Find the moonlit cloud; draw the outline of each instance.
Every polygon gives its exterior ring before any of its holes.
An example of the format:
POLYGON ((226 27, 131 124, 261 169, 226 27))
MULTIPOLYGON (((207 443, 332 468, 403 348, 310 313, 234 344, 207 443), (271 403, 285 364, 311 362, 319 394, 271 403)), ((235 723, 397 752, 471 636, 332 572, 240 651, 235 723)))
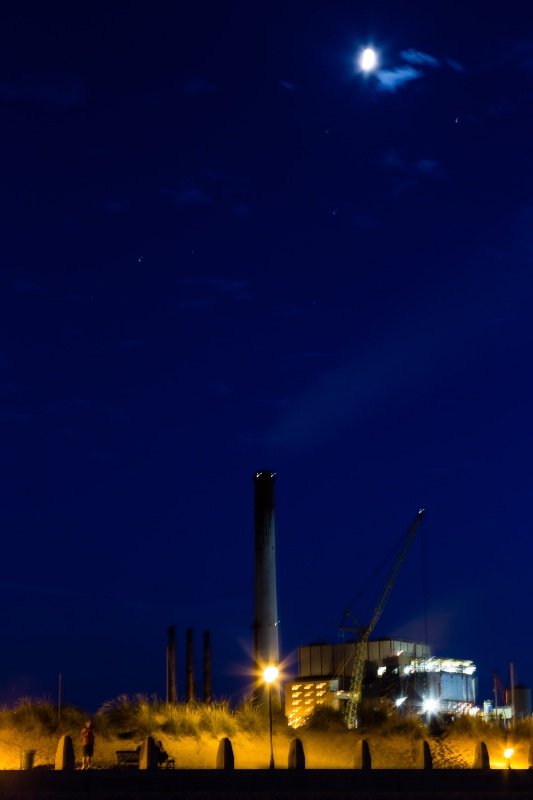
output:
POLYGON ((418 186, 421 182, 430 179, 439 179, 444 178, 445 174, 440 164, 436 159, 428 158, 421 158, 414 162, 404 158, 398 153, 396 149, 392 148, 384 153, 381 162, 381 167, 387 175, 388 179, 392 185, 395 194, 400 194, 410 188, 418 186))
POLYGON ((359 354, 344 363, 318 373, 313 384, 298 399, 286 404, 273 426, 266 434, 264 442, 271 448, 291 454, 310 452, 318 445, 355 425, 363 425, 394 396, 399 403, 412 393, 421 391, 421 377, 439 373, 442 362, 451 354, 467 354, 466 359, 474 358, 480 342, 496 341, 501 335, 498 326, 494 325, 494 311, 501 307, 500 296, 516 292, 515 284, 520 284, 520 278, 509 277, 505 283, 472 299, 473 294, 465 284, 464 303, 460 304, 454 294, 444 297, 438 312, 435 308, 429 317, 416 316, 416 323, 404 316, 392 324, 388 334, 367 345, 359 354), (455 320, 450 328, 451 317, 455 320))
POLYGON ((432 159, 420 159, 415 165, 415 170, 418 172, 428 176, 437 177, 443 177, 443 172, 439 164, 436 160, 432 159))
MULTIPOLYGON (((378 88, 383 91, 395 92, 407 83, 425 77, 427 68, 433 69, 442 67, 442 62, 434 56, 412 48, 400 51, 400 57, 404 63, 396 67, 388 69, 378 69, 375 74, 378 82, 378 88)), ((463 71, 461 65, 448 58, 443 62, 457 71, 463 71)))
POLYGON ((424 73, 411 66, 403 66, 395 69, 387 70, 383 69, 377 70, 375 74, 378 81, 378 85, 381 90, 391 92, 395 92, 406 83, 423 77, 424 73))
POLYGON ((411 48, 400 53, 401 58, 411 64, 422 65, 426 65, 434 67, 438 67, 440 64, 439 60, 428 54, 415 50, 411 48))
POLYGON ((456 71, 459 72, 464 72, 465 68, 460 63, 455 60, 448 57, 446 57, 445 62, 446 60, 446 64, 456 71))

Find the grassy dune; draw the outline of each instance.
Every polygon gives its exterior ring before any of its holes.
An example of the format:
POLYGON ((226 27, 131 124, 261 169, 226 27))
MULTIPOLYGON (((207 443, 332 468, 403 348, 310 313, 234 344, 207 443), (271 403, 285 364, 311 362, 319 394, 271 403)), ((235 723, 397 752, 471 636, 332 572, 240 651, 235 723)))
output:
MULTIPOLYGON (((312 716, 307 725, 295 731, 289 728, 281 709, 277 707, 274 711, 274 754, 277 768, 287 768, 290 740, 296 737, 303 742, 307 768, 352 769, 357 740, 366 739, 369 744, 374 768, 413 768, 420 740, 425 739, 429 742, 434 768, 471 768, 475 761, 477 742, 486 742, 492 768, 504 768, 508 765, 502 753, 507 745, 515 748, 511 766, 526 769, 529 765, 529 749, 533 736, 533 727, 528 720, 507 733, 479 719, 461 718, 445 726, 437 721, 428 731, 418 718, 400 718, 392 712, 368 721, 356 730, 347 731, 338 712, 326 708, 312 716)), ((156 698, 122 696, 104 704, 93 719, 96 735, 94 768, 110 768, 116 765, 115 750, 135 748, 140 738, 150 735, 156 740, 161 740, 165 749, 176 761, 176 767, 185 769, 214 768, 219 741, 226 736, 232 741, 236 769, 267 768, 270 756, 269 719, 265 708, 246 702, 234 710, 225 702, 209 704, 197 703, 174 705, 163 703, 156 698)), ((77 761, 81 759, 80 732, 87 716, 81 709, 63 706, 59 717, 57 709, 48 702, 24 698, 13 707, 0 710, 0 769, 19 769, 21 750, 36 750, 35 767, 53 766, 58 741, 64 733, 72 737, 77 761)))

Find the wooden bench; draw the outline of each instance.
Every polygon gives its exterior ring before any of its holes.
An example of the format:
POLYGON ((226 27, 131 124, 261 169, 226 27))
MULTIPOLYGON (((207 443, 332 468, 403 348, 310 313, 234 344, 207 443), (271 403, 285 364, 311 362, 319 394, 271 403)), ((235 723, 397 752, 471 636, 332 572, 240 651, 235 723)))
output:
POLYGON ((116 750, 117 762, 119 767, 139 767, 139 758, 140 750, 116 750))
MULTIPOLYGON (((120 750, 116 752, 118 767, 139 767, 139 762, 140 750, 120 750)), ((163 761, 159 761, 158 764, 159 768, 164 769, 175 769, 175 761, 174 757, 167 756, 163 761)))

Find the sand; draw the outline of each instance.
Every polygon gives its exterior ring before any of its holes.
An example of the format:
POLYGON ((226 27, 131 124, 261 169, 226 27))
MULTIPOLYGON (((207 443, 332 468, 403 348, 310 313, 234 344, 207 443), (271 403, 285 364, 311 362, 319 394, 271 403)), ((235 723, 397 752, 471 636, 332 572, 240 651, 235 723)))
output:
MULTIPOLYGON (((297 731, 283 730, 274 733, 273 744, 276 769, 287 769, 290 740, 296 737, 302 741, 307 769, 353 769, 356 744, 363 734, 369 745, 374 769, 412 769, 415 764, 417 743, 405 737, 389 735, 385 737, 370 733, 366 735, 358 731, 332 730, 321 732, 303 729, 297 731)), ((0 730, 0 769, 20 770, 21 750, 35 750, 34 767, 53 767, 59 737, 40 737, 10 730, 0 730)), ((177 769, 215 769, 219 741, 211 736, 173 738, 159 735, 168 754, 175 758, 177 769)), ((472 768, 475 762, 477 741, 469 737, 446 735, 428 738, 434 769, 461 769, 472 768)), ((238 734, 231 738, 236 769, 263 769, 268 767, 270 758, 270 744, 268 735, 250 737, 243 734, 238 734)), ((95 768, 109 769, 116 766, 116 749, 135 749, 135 742, 100 737, 97 730, 93 764, 95 768)), ((501 769, 508 766, 502 752, 506 746, 504 737, 491 735, 485 738, 492 769, 501 769)), ((509 743, 516 748, 512 758, 512 767, 526 770, 529 765, 529 746, 527 742, 509 743)), ((81 760, 81 745, 79 739, 72 737, 77 761, 81 760)))

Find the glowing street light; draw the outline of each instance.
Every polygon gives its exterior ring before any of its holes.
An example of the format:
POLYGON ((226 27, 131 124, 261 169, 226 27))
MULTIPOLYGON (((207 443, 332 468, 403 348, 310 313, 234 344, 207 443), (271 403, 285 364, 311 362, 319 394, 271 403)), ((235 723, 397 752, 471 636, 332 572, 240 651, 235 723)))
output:
POLYGON ((263 677, 269 688, 269 715, 270 737, 270 762, 269 769, 275 769, 273 747, 273 728, 272 705, 272 683, 277 679, 279 672, 277 667, 273 665, 269 665, 263 672, 263 677))
POLYGON ((429 715, 430 714, 438 713, 437 712, 439 708, 439 703, 437 699, 433 698, 426 698, 423 702, 423 706, 422 710, 429 715))
POLYGON ((511 770, 511 757, 513 756, 514 752, 514 748, 510 747, 511 748, 506 748, 504 751, 504 757, 506 758, 507 762, 507 768, 511 770))

